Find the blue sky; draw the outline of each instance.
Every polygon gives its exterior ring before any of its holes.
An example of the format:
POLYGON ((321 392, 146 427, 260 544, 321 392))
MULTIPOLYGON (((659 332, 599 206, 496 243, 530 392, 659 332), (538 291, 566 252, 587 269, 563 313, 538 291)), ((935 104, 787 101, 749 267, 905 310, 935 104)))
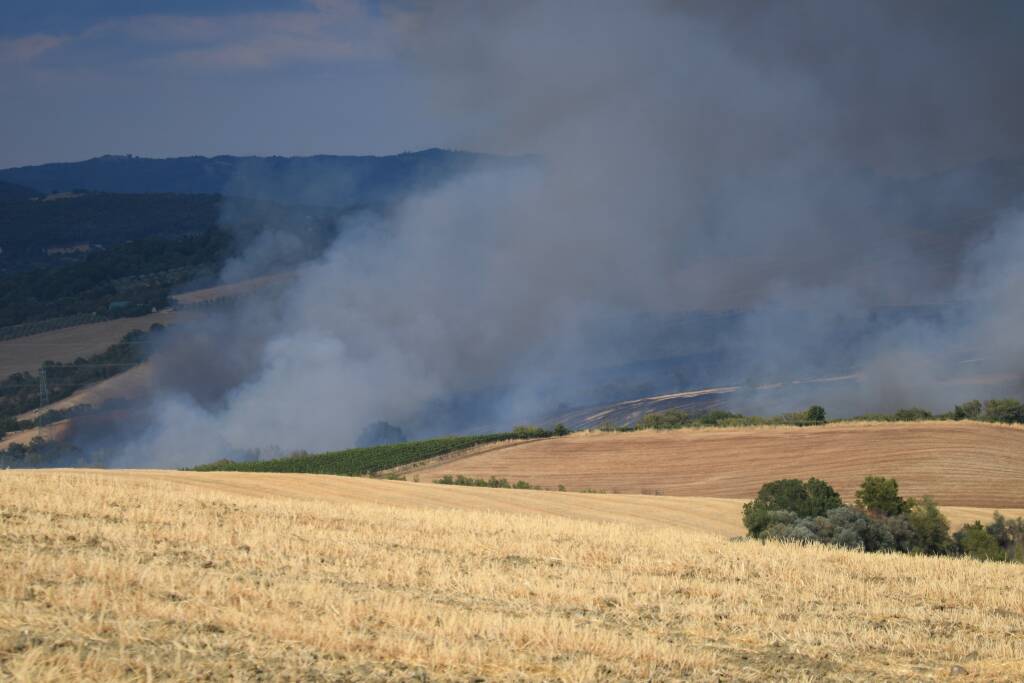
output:
POLYGON ((428 94, 398 55, 403 34, 413 17, 406 8, 358 0, 192 0, 139 2, 135 0, 5 0, 0 5, 0 100, 4 101, 0 143, 0 167, 86 158, 106 153, 169 156, 196 154, 385 154, 449 143, 444 119, 427 111, 428 94))

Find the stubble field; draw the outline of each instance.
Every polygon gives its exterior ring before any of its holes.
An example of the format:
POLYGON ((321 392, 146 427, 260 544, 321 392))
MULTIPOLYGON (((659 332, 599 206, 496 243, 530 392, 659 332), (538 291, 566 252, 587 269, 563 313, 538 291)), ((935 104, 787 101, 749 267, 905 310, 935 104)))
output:
POLYGON ((941 505, 992 508, 1024 508, 1024 427, 975 422, 837 423, 812 427, 758 427, 689 429, 629 432, 584 432, 556 439, 534 441, 497 450, 482 451, 465 458, 429 463, 411 472, 428 482, 450 473, 482 478, 495 476, 552 488, 562 484, 569 488, 624 493, 658 492, 665 495, 710 497, 750 500, 762 484, 773 479, 818 477, 829 482, 848 500, 867 474, 897 478, 904 496, 932 495, 941 505))
MULTIPOLYGON (((372 485, 363 498, 302 500, 274 491, 272 483, 250 496, 230 492, 228 486, 189 480, 190 472, 158 477, 136 473, 0 472, 0 561, 5 578, 0 596, 0 678, 37 681, 54 680, 569 680, 863 680, 932 679, 1017 680, 1024 665, 1024 567, 960 559, 870 555, 828 548, 737 542, 668 524, 597 521, 550 514, 461 509, 443 504, 393 505, 389 501, 430 489, 443 498, 454 487, 347 479, 349 485, 372 485)), ((480 491, 484 495, 611 499, 619 497, 522 491, 480 491)))

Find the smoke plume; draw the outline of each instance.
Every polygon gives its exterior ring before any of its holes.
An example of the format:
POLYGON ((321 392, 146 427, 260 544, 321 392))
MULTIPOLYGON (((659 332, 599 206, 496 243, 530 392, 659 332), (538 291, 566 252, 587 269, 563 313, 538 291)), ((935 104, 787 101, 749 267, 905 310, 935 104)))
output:
MULTIPOLYGON (((1003 196, 997 214, 986 184, 954 183, 939 171, 1021 151, 1022 96, 1017 84, 1022 48, 1007 24, 1020 25, 1020 8, 995 4, 585 2, 443 3, 416 11, 399 49, 433 96, 423 109, 464 124, 449 146, 533 157, 529 163, 490 164, 407 198, 394 211, 349 217, 328 249, 300 269, 281 297, 247 302, 232 314, 179 330, 155 361, 161 391, 152 404, 150 425, 123 449, 128 462, 178 466, 252 450, 323 450, 351 446, 365 426, 384 419, 417 436, 457 429, 506 428, 520 420, 539 419, 559 405, 596 403, 594 372, 638 361, 720 351, 723 355, 701 381, 760 384, 851 372, 861 379, 831 387, 807 383, 789 394, 751 393, 744 406, 777 413, 805 400, 820 400, 835 414, 881 410, 916 403, 933 409, 989 394, 970 362, 1019 391, 1024 320, 1019 303, 1024 224, 1003 196), (682 315, 727 311, 738 312, 711 330, 677 323, 682 315), (992 212, 977 219, 979 204, 992 212)), ((288 235, 273 234, 231 265, 232 272, 253 274, 276 249, 300 249, 288 235)))

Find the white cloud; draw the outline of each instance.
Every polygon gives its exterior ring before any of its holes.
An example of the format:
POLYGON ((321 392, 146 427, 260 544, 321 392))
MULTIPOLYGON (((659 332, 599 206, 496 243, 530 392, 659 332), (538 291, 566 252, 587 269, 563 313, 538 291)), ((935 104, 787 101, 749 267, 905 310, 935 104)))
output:
POLYGON ((6 39, 0 40, 0 63, 24 63, 29 62, 43 54, 67 42, 67 37, 44 34, 34 34, 12 39, 6 39))
POLYGON ((395 13, 372 14, 362 2, 354 0, 311 0, 309 9, 283 12, 253 12, 222 16, 182 16, 153 14, 108 20, 86 30, 76 40, 110 45, 112 41, 139 45, 148 59, 174 64, 226 68, 264 68, 299 63, 328 63, 356 59, 386 58, 392 54, 396 35, 401 26, 401 17, 395 13))

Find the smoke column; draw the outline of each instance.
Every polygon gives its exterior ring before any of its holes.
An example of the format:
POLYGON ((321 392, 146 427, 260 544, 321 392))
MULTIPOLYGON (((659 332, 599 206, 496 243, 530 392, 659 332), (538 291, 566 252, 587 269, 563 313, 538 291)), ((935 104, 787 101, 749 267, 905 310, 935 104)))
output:
MULTIPOLYGON (((960 3, 627 3, 601 2, 447 3, 415 11, 397 47, 433 93, 425 108, 465 124, 453 147, 534 156, 534 163, 482 168, 407 199, 391 216, 356 220, 322 256, 302 267, 281 299, 247 305, 231 316, 182 333, 155 362, 163 389, 153 402, 149 427, 123 447, 123 463, 181 466, 253 448, 325 450, 350 446, 366 425, 381 419, 431 433, 430 410, 454 397, 487 394, 488 404, 464 419, 463 428, 507 427, 564 401, 587 402, 575 388, 549 379, 644 357, 645 332, 608 323, 634 316, 740 309, 746 312, 731 336, 714 341, 738 360, 728 373, 807 377, 841 363, 860 369, 864 380, 827 396, 832 412, 879 410, 915 402, 938 409, 971 397, 944 381, 962 359, 978 355, 1020 387, 1022 219, 1011 213, 971 226, 969 240, 951 247, 919 224, 922 208, 897 191, 913 178, 1020 149, 1021 96, 1016 80, 1022 51, 1009 28, 1021 11, 993 3, 980 10, 960 3), (883 333, 853 340, 836 332, 880 307, 953 303, 958 313, 888 326, 883 333), (214 374, 221 391, 203 392, 214 374)), ((956 196, 965 206, 985 199, 969 185, 956 196)), ((254 261, 280 240, 266 239, 254 261)), ((772 413, 791 406, 760 406, 772 413)))

